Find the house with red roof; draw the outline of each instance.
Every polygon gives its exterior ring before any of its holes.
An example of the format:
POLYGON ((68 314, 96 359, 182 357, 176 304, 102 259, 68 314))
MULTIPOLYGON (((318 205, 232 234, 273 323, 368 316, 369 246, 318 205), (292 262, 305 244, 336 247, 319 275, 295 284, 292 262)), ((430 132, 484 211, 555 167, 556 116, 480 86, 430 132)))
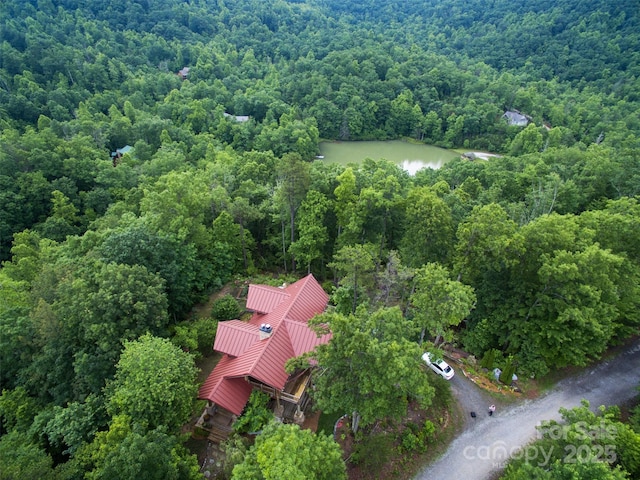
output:
POLYGON ((319 337, 307 326, 310 319, 325 310, 329 297, 313 276, 309 275, 288 286, 275 287, 263 285, 249 285, 246 307, 254 313, 249 321, 234 320, 219 322, 213 349, 224 354, 199 391, 198 398, 208 400, 208 405, 197 425, 210 433, 211 440, 223 440, 230 431, 232 422, 243 412, 253 388, 268 393, 275 402, 275 413, 281 420, 301 423, 304 419, 304 411, 310 401, 307 391, 311 374, 309 370, 287 374, 284 366, 288 360, 313 350, 317 345, 327 343, 332 335, 328 334, 319 337))

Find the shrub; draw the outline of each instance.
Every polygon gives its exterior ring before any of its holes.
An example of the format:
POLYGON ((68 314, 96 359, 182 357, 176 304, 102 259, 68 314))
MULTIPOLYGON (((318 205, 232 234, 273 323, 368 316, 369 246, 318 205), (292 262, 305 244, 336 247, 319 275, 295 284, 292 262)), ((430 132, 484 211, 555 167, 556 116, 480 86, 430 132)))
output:
POLYGON ((247 433, 260 431, 266 425, 274 418, 273 413, 267 407, 270 400, 270 396, 257 390, 253 390, 243 413, 233 424, 233 430, 238 433, 247 433))
POLYGON ((435 434, 436 430, 435 426, 430 420, 426 420, 422 430, 421 433, 423 436, 425 441, 429 441, 435 437, 435 434))
POLYGON ((386 464, 393 449, 393 437, 389 435, 381 434, 364 437, 361 442, 357 443, 354 448, 351 458, 351 462, 355 464, 359 464, 371 472, 377 472, 386 464))
POLYGON ((213 343, 214 343, 218 322, 212 318, 202 318, 193 323, 193 328, 196 332, 197 340, 197 347, 199 352, 203 355, 208 355, 212 353, 213 343))
POLYGON ((495 359, 496 351, 495 349, 491 348, 492 349, 487 350, 484 355, 481 362, 480 361, 480 366, 489 370, 491 370, 493 367, 495 359))
POLYGON ((175 326, 173 335, 171 342, 185 351, 192 353, 196 358, 201 356, 211 354, 217 328, 217 321, 211 318, 202 318, 193 322, 185 321, 175 326))
POLYGON ((232 479, 232 473, 234 466, 243 462, 248 449, 247 441, 239 435, 234 433, 227 438, 227 440, 220 445, 221 450, 225 453, 223 460, 222 459, 223 465, 222 464, 224 478, 228 479, 232 479))
POLYGON ((430 384, 434 387, 435 391, 433 398, 432 405, 434 409, 442 408, 449 409, 454 403, 454 397, 448 381, 439 376, 430 376, 430 384))
POLYGON ((509 356, 506 361, 501 373, 499 377, 499 381, 507 385, 511 385, 513 376, 515 372, 515 366, 513 362, 513 357, 509 356))
POLYGON ((401 435, 400 439, 401 447, 401 451, 407 452, 418 451, 421 453, 425 452, 427 448, 427 444, 433 439, 436 429, 434 424, 430 420, 426 420, 423 426, 421 427, 417 424, 413 423, 409 423, 401 435))
POLYGON ((418 436, 413 433, 410 429, 406 429, 401 436, 401 447, 404 452, 411 452, 420 449, 424 444, 420 440, 418 436))
POLYGON ((186 352, 196 352, 198 346, 197 331, 193 327, 193 325, 186 322, 175 326, 173 338, 171 338, 171 342, 186 352))
POLYGON ((238 303, 232 295, 226 294, 214 301, 211 313, 211 315, 215 320, 222 321, 236 319, 240 316, 241 312, 238 303))

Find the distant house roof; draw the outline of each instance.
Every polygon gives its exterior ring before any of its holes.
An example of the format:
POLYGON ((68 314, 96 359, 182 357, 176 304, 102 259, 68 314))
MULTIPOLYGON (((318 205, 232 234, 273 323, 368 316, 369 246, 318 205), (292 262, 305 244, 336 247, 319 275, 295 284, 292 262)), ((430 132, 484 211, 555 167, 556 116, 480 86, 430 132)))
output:
POLYGON ((529 123, 530 119, 528 116, 521 113, 516 110, 511 110, 504 113, 502 117, 508 121, 509 125, 516 126, 525 126, 529 123))
POLYGON ((240 122, 247 122, 250 118, 249 116, 243 115, 233 115, 226 112, 224 112, 224 116, 228 118, 233 118, 235 121, 240 122))
POLYGON ((188 77, 190 69, 189 67, 183 67, 182 69, 178 71, 178 75, 185 79, 188 77))
POLYGON ((131 152, 133 148, 132 146, 127 145, 119 149, 117 149, 113 152, 111 152, 111 157, 119 157, 123 156, 123 155, 131 152))
POLYGON ((294 283, 280 288, 261 285, 249 285, 247 307, 255 312, 248 322, 233 320, 219 323, 213 349, 225 354, 200 389, 198 397, 215 403, 237 415, 241 415, 253 387, 244 379, 250 377, 279 390, 283 390, 289 376, 284 369, 287 360, 313 350, 317 345, 327 343, 332 335, 326 334, 319 338, 308 326, 308 320, 325 310, 329 297, 311 274, 294 283), (267 324, 272 328, 269 336, 262 335, 261 329, 267 324))

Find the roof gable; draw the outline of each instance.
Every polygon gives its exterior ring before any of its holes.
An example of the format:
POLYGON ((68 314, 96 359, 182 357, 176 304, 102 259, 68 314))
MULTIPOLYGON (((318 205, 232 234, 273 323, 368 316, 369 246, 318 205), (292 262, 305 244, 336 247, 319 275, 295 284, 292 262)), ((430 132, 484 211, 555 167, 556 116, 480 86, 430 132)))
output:
POLYGON ((287 293, 291 294, 293 298, 286 314, 286 318, 306 323, 310 319, 317 314, 323 312, 328 302, 329 297, 312 275, 310 275, 286 288, 287 293))
POLYGON ((255 342, 259 340, 259 327, 250 323, 244 322, 236 320, 219 322, 214 343, 213 350, 221 352, 233 356, 239 356, 252 346, 255 342))
POLYGON ((231 118, 237 122, 243 123, 249 121, 250 117, 247 115, 233 115, 226 112, 223 113, 224 117, 231 118))
POLYGON ((126 154, 132 154, 133 148, 133 147, 129 145, 125 145, 124 147, 116 149, 115 151, 111 152, 111 157, 120 157, 126 154))
POLYGON ((290 296, 284 289, 263 285, 252 285, 249 286, 247 298, 246 308, 253 311, 264 314, 272 312, 277 306, 290 297, 290 296))
POLYGON ((241 414, 249 398, 252 388, 243 378, 225 376, 227 372, 233 368, 233 358, 228 356, 223 356, 200 389, 199 394, 199 398, 211 401, 219 405, 237 415, 241 414))
POLYGON ((268 341, 264 341, 265 347, 261 352, 252 366, 250 376, 266 384, 278 389, 283 389, 286 383, 288 376, 284 368, 287 361, 295 356, 287 331, 283 328, 276 331, 268 341))

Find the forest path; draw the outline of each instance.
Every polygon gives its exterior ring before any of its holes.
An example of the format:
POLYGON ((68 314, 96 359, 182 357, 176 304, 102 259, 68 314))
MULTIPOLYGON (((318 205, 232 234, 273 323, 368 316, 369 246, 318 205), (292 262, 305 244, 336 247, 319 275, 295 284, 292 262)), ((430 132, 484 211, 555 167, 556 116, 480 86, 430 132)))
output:
MULTIPOLYGON (((472 407, 478 402, 483 402, 474 422, 467 422, 467 429, 458 436, 440 458, 416 476, 416 480, 458 480, 487 480, 493 478, 504 468, 506 461, 505 454, 512 454, 536 437, 536 427, 544 420, 560 420, 559 409, 579 406, 582 399, 589 400, 592 410, 601 405, 620 405, 629 401, 638 394, 637 388, 640 383, 640 339, 636 339, 615 356, 602 361, 578 375, 561 381, 549 392, 534 400, 527 400, 499 409, 492 418, 487 415, 485 397, 481 394, 469 400, 464 399, 468 386, 463 387, 462 408, 472 407)), ((453 385, 456 396, 462 391, 453 385)), ((471 382, 464 378, 459 378, 460 382, 471 382)))

